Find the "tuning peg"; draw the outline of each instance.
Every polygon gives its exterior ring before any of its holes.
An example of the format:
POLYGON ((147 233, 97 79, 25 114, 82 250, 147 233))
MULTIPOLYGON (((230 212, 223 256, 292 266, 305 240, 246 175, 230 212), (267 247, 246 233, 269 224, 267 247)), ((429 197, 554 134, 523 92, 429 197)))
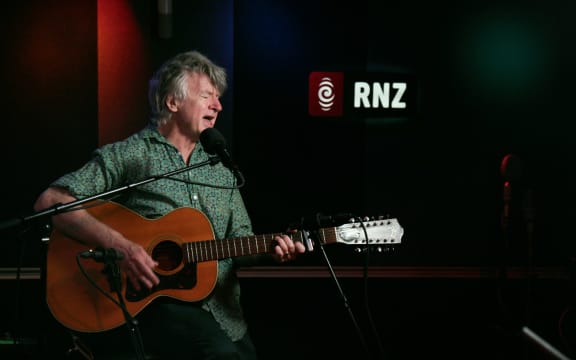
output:
POLYGON ((381 254, 394 252, 395 250, 396 249, 392 246, 371 246, 369 247, 358 247, 354 248, 354 252, 359 253, 365 253, 367 250, 373 253, 381 254))

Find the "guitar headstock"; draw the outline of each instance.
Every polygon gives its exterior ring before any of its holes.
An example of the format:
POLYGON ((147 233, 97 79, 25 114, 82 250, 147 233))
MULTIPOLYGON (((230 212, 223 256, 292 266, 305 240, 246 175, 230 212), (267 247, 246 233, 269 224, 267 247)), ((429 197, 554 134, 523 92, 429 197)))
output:
POLYGON ((356 220, 349 223, 333 228, 321 229, 320 234, 324 243, 341 243, 349 245, 396 245, 401 243, 404 231, 396 218, 385 218, 387 219, 369 220, 362 221, 356 220))

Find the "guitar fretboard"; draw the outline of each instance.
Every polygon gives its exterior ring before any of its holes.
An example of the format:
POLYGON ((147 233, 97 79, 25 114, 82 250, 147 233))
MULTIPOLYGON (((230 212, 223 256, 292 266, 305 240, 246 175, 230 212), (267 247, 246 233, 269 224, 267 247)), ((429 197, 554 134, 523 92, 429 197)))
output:
MULTIPOLYGON (((183 245, 184 254, 188 263, 195 263, 240 256, 267 253, 271 253, 276 244, 274 239, 276 235, 282 235, 279 233, 268 234, 238 237, 229 239, 219 240, 199 241, 187 243, 183 245)), ((293 241, 297 241, 304 242, 304 234, 300 231, 290 234, 293 241)))

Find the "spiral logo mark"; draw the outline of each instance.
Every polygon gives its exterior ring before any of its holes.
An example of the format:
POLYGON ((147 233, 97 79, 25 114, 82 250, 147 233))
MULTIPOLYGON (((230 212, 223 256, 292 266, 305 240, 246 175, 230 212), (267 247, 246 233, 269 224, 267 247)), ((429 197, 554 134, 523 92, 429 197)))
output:
POLYGON ((334 85, 330 77, 325 77, 321 79, 319 84, 318 91, 317 96, 318 94, 318 103, 320 107, 323 111, 330 111, 334 103, 335 96, 334 91, 334 85))
POLYGON ((343 108, 343 72, 311 72, 309 78, 309 114, 312 116, 342 116, 343 108))

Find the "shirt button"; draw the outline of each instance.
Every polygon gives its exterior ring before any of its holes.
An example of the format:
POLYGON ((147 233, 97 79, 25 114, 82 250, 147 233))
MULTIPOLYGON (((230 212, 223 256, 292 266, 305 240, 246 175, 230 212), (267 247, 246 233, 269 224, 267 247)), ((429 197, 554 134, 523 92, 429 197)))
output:
POLYGON ((192 199, 195 201, 199 200, 198 199, 198 195, 197 194, 193 194, 192 199))

